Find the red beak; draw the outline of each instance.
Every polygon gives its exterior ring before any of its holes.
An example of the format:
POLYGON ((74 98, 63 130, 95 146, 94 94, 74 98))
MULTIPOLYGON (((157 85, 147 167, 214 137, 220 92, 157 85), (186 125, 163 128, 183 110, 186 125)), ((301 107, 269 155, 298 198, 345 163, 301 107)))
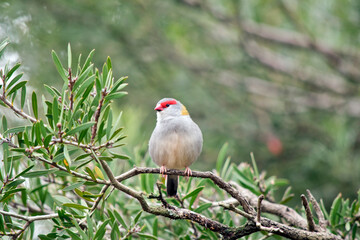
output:
POLYGON ((157 111, 162 111, 164 108, 159 104, 153 109, 157 111))

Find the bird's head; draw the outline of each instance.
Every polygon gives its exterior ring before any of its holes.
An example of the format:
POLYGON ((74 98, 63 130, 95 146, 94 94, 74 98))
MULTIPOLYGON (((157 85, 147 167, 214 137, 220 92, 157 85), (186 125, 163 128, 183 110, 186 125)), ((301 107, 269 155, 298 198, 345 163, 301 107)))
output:
POLYGON ((157 103, 155 108, 153 109, 157 111, 158 120, 159 119, 163 119, 169 117, 188 116, 189 114, 185 106, 179 101, 175 99, 171 98, 163 98, 157 103))

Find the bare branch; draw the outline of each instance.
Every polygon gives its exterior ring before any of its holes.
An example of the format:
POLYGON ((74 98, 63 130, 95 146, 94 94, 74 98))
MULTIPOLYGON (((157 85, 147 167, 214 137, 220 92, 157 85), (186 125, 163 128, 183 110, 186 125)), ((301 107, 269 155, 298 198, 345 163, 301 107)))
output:
POLYGON ((301 197, 303 205, 305 209, 306 217, 307 217, 308 227, 309 231, 314 231, 315 229, 315 225, 312 213, 307 200, 304 194, 302 194, 301 197))
POLYGON ((323 212, 322 212, 318 202, 316 200, 310 191, 310 190, 307 189, 306 191, 309 199, 311 203, 312 203, 317 216, 319 221, 319 225, 322 230, 325 231, 326 231, 327 221, 325 219, 323 212))

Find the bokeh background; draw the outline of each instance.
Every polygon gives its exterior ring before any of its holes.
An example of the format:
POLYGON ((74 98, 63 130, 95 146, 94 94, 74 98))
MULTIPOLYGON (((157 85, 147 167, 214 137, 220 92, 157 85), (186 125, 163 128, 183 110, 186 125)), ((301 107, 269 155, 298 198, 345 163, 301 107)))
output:
POLYGON ((53 48, 65 61, 67 44, 71 43, 73 56, 83 53, 84 57, 93 49, 97 49, 94 58, 99 69, 108 55, 112 58, 115 77, 129 76, 128 96, 119 103, 118 111, 124 111, 123 120, 127 131, 129 152, 134 148, 147 149, 147 143, 155 123, 154 105, 162 97, 173 97, 182 101, 187 107, 192 117, 202 129, 205 141, 202 155, 192 168, 198 170, 210 170, 214 167, 219 149, 226 141, 229 145, 229 154, 235 163, 250 162, 250 152, 254 153, 259 169, 266 170, 267 174, 289 179, 297 199, 308 187, 316 197, 322 197, 327 206, 338 193, 354 199, 360 186, 360 17, 360 1, 352 0, 274 0, 230 0, 226 1, 208 0, 135 0, 131 1, 119 0, 100 1, 96 0, 15 0, 0 2, 0 39, 9 38, 12 43, 1 63, 22 61, 22 71, 35 91, 45 94, 44 83, 60 87, 62 83, 52 62, 50 54, 53 48))

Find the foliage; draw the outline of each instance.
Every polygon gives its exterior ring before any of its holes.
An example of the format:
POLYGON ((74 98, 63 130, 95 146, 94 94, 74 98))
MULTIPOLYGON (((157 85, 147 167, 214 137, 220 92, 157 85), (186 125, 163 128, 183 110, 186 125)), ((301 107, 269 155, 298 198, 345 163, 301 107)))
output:
POLYGON ((48 65, 48 52, 53 48, 64 60, 67 53, 63 46, 69 42, 81 52, 87 52, 96 46, 97 53, 92 59, 97 66, 102 65, 102 56, 111 55, 116 71, 130 76, 135 80, 128 88, 132 93, 118 104, 125 113, 123 120, 134 119, 139 123, 136 128, 128 127, 129 142, 145 142, 150 136, 154 121, 152 109, 157 100, 168 96, 181 99, 205 134, 204 151, 199 162, 207 164, 194 163, 196 169, 209 170, 215 167, 216 148, 227 140, 233 161, 239 163, 248 157, 248 151, 256 151, 259 166, 273 174, 287 178, 292 183, 295 194, 299 195, 307 188, 312 189, 315 194, 323 197, 328 208, 340 188, 344 195, 355 199, 360 174, 348 174, 350 168, 356 173, 360 171, 359 88, 359 49, 360 1, 328 0, 275 0, 236 0, 224 1, 202 0, 161 0, 145 1, 141 0, 73 1, 43 1, 5 1, 0 4, 0 35, 9 37, 13 43, 8 54, 10 61, 20 57, 26 74, 31 80, 30 85, 36 89, 37 95, 46 94, 43 83, 61 89, 62 83, 58 81, 56 68, 43 67, 48 65))
MULTIPOLYGON (((126 76, 114 81, 111 58, 108 58, 100 70, 92 64, 93 50, 85 59, 80 55, 74 65, 71 48, 69 44, 66 68, 54 50, 51 55, 63 84, 61 89, 45 85, 50 97, 38 96, 36 92, 28 93, 27 81, 22 80, 22 74, 17 74, 20 64, 1 68, 0 75, 2 80, 0 102, 3 107, 9 109, 25 121, 15 126, 8 116, 2 115, 1 133, 2 157, 0 176, 0 235, 16 238, 31 239, 37 234, 39 239, 117 239, 121 238, 128 239, 136 238, 147 239, 169 238, 190 239, 195 235, 200 239, 219 239, 219 234, 187 220, 172 221, 166 218, 143 212, 142 207, 132 195, 125 191, 119 191, 108 181, 112 179, 106 168, 108 163, 114 175, 123 173, 135 166, 154 166, 147 153, 140 148, 131 147, 130 157, 124 154, 124 142, 123 127, 119 125, 122 114, 116 114, 113 108, 114 103, 126 95, 124 91, 126 76), (40 225, 38 220, 51 219, 50 228, 43 229, 40 233, 35 231, 40 225)), ((252 167, 248 164, 235 165, 227 155, 228 144, 220 149, 214 173, 226 181, 247 189, 258 196, 262 194, 271 202, 285 203, 293 197, 287 181, 273 176, 267 177, 264 172, 259 172, 255 159, 252 154, 252 167)), ((171 198, 166 200, 176 207, 188 209, 232 227, 245 224, 247 219, 230 211, 224 211, 221 205, 213 205, 229 198, 227 194, 209 179, 198 179, 190 178, 187 182, 182 179, 180 185, 180 201, 171 198)), ((351 203, 340 195, 334 201, 329 212, 322 204, 322 209, 329 224, 328 228, 331 232, 350 239, 359 238, 360 192, 358 198, 351 203)), ((150 196, 157 194, 156 183, 158 176, 153 174, 141 174, 121 182, 131 189, 136 190, 148 197, 147 201, 154 206, 159 205, 158 201, 150 196)), ((280 238, 263 230, 246 237, 246 239, 258 239, 262 236, 275 239, 280 238)), ((0 45, 1 55, 9 41, 5 40, 0 45)), ((267 214, 271 218, 278 218, 267 214)))

